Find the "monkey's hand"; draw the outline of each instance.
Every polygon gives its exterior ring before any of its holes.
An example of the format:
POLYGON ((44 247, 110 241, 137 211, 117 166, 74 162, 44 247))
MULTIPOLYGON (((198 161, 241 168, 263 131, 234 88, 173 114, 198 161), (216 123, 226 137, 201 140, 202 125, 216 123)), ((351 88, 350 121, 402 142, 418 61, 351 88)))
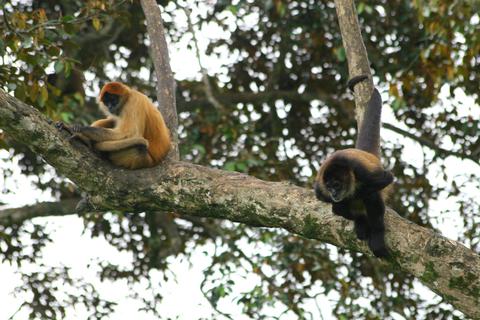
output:
POLYGON ((75 125, 72 125, 71 130, 76 133, 81 133, 87 130, 86 128, 90 128, 90 126, 86 126, 77 124, 73 124, 75 125))
POLYGON ((68 132, 71 136, 69 137, 69 141, 74 140, 78 140, 82 143, 89 148, 92 148, 92 144, 90 139, 81 134, 82 127, 84 127, 85 126, 77 125, 73 125, 70 127, 60 121, 59 121, 55 123, 55 127, 59 130, 64 130, 68 132))
POLYGON ((74 134, 70 127, 69 127, 61 121, 57 121, 55 124, 55 127, 60 131, 64 130, 68 132, 71 136, 72 135, 74 134))

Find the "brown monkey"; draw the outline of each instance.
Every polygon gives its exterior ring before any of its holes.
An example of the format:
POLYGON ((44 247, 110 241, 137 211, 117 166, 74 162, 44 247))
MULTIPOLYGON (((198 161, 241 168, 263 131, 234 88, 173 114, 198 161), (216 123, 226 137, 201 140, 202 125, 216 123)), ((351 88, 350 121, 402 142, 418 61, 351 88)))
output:
MULTIPOLYGON (((332 209, 333 213, 354 221, 356 236, 362 240, 368 240, 368 245, 376 257, 388 257, 388 251, 385 245, 384 236, 385 229, 384 224, 385 201, 391 188, 387 187, 393 182, 393 175, 384 169, 379 158, 380 136, 380 123, 382 103, 378 90, 374 89, 366 110, 363 122, 360 128, 355 148, 336 151, 322 164, 315 180, 314 188, 318 199, 325 202, 332 203, 332 209)), ((366 76, 359 76, 349 80, 349 86, 352 91, 355 84, 367 78, 366 76)))
POLYGON ((171 143, 169 131, 160 112, 153 104, 149 98, 140 92, 129 87, 119 82, 111 82, 104 85, 98 98, 100 108, 108 118, 97 120, 89 126, 74 125, 71 129, 74 133, 74 137, 78 137, 87 144, 92 145, 94 149, 105 153, 113 164, 130 169, 135 169, 155 166, 167 155, 171 147, 171 143))

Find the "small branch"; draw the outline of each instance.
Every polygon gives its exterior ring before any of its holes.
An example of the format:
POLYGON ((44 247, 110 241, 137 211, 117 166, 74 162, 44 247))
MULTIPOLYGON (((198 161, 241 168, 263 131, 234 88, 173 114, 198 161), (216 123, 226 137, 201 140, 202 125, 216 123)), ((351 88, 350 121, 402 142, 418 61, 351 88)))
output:
POLYGON ((168 156, 169 160, 178 160, 179 156, 178 143, 178 135, 177 131, 178 125, 178 117, 176 109, 175 92, 175 82, 172 71, 170 66, 168 50, 163 23, 159 6, 155 0, 141 0, 141 4, 145 15, 150 42, 151 53, 154 64, 157 77, 157 97, 162 114, 171 133, 173 147, 168 156))
POLYGON ((39 217, 60 216, 72 215, 75 214, 75 207, 79 199, 72 198, 74 199, 69 199, 63 200, 56 202, 44 202, 17 208, 12 208, 0 210, 0 225, 19 224, 26 220, 39 217))
POLYGON ((156 227, 160 227, 163 231, 167 239, 167 246, 158 249, 158 253, 156 259, 160 263, 170 256, 174 256, 181 252, 182 247, 183 243, 182 239, 180 235, 178 227, 175 221, 175 217, 170 213, 156 212, 153 213, 154 217, 153 221, 156 227))
POLYGON ((450 156, 454 156, 463 159, 468 159, 478 163, 478 157, 461 152, 449 150, 440 147, 433 141, 427 138, 420 136, 418 136, 405 130, 388 123, 384 123, 381 125, 385 128, 403 136, 411 139, 417 142, 423 146, 425 146, 431 149, 436 152, 439 156, 443 157, 450 156))
POLYGON ((363 119, 364 110, 370 98, 373 88, 373 84, 371 77, 370 65, 365 46, 362 40, 362 36, 355 7, 354 0, 335 0, 335 4, 341 32, 343 45, 345 49, 347 58, 350 78, 360 75, 368 75, 371 81, 364 81, 355 86, 355 97, 357 126, 360 127, 363 119))
POLYGON ((196 34, 191 19, 191 10, 185 7, 183 9, 187 17, 188 29, 191 34, 195 49, 196 57, 200 68, 205 89, 205 93, 209 102, 220 112, 224 112, 225 108, 214 96, 211 84, 209 80, 207 70, 203 66, 201 60, 200 51, 196 34))

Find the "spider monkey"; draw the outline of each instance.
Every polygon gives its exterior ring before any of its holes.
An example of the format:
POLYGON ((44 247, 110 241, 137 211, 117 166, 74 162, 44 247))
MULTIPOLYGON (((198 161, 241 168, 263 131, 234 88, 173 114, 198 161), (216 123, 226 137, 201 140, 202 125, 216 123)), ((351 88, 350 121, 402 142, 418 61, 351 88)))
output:
MULTIPOLYGON (((332 210, 335 214, 354 221, 354 228, 358 239, 368 241, 368 246, 376 257, 388 257, 389 253, 386 247, 384 238, 385 230, 384 223, 385 201, 388 197, 390 189, 389 185, 393 182, 393 175, 384 169, 380 160, 380 125, 382 102, 378 89, 374 88, 366 109, 358 135, 355 147, 337 151, 328 157, 321 166, 315 180, 314 188, 317 198, 323 202, 332 203, 332 210)), ((365 75, 352 78, 348 83, 348 87, 353 91, 355 85, 369 77, 365 75)))
POLYGON ((152 167, 159 163, 167 154, 171 147, 171 143, 169 131, 161 114, 146 95, 119 82, 111 82, 104 85, 98 98, 99 108, 106 114, 107 118, 95 121, 89 126, 73 125, 70 129, 62 123, 57 124, 59 128, 64 128, 72 134, 72 138, 78 138, 86 144, 105 154, 113 164, 124 168, 133 169, 152 167))

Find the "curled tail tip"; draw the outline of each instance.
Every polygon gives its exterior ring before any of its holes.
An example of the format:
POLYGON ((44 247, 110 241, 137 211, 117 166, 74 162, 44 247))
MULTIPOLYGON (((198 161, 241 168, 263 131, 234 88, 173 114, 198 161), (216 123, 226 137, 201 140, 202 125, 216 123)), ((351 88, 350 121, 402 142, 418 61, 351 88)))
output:
POLYGON ((355 85, 362 81, 363 81, 369 78, 369 76, 367 75, 358 75, 360 76, 355 76, 348 80, 347 85, 347 86, 353 93, 355 85))

